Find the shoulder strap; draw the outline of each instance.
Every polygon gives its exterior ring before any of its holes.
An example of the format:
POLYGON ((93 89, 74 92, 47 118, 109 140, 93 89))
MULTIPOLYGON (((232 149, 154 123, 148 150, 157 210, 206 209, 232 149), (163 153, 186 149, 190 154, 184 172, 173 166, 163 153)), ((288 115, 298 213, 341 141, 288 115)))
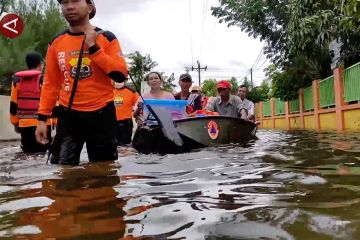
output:
POLYGON ((68 109, 71 110, 73 103, 75 95, 77 89, 78 83, 80 77, 80 73, 82 64, 82 60, 84 52, 85 38, 87 37, 84 37, 84 39, 81 45, 78 61, 76 72, 72 89, 71 95, 69 100, 68 109))

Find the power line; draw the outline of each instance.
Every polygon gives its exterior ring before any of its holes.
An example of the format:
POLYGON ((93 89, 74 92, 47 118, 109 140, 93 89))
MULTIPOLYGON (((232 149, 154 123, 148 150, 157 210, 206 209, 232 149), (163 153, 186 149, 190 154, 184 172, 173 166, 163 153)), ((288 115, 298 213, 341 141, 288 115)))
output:
POLYGON ((207 15, 208 0, 203 0, 203 15, 201 27, 201 33, 200 50, 200 60, 202 60, 202 49, 203 43, 202 45, 204 38, 204 25, 206 21, 207 15))
POLYGON ((191 4, 191 0, 188 1, 189 5, 189 12, 190 28, 190 39, 191 43, 190 41, 191 47, 191 53, 192 65, 194 61, 193 58, 194 60, 193 55, 193 43, 192 28, 192 17, 191 4))
POLYGON ((264 66, 264 65, 267 61, 267 59, 265 59, 265 61, 260 65, 261 66, 256 69, 258 70, 264 66))

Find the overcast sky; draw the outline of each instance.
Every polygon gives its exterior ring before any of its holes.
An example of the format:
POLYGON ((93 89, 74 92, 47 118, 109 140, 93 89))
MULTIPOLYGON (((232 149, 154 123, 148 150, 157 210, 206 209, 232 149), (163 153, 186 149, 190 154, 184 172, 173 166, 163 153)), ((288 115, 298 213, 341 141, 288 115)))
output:
MULTIPOLYGON (((207 66, 207 71, 202 71, 202 80, 210 78, 225 79, 235 76, 239 81, 245 76, 256 60, 263 46, 262 42, 247 35, 237 27, 229 27, 224 23, 220 24, 216 18, 211 15, 211 6, 219 5, 218 0, 96 0, 97 14, 92 23, 102 28, 111 31, 118 37, 125 54, 138 50, 143 54, 150 54, 152 59, 160 64, 155 70, 162 71, 169 75, 174 72, 176 80, 181 73, 185 72, 185 67, 197 66, 198 59, 202 66, 207 66)), ((264 76, 263 69, 268 65, 263 55, 254 68, 254 82, 259 85, 264 76)), ((197 72, 190 72, 195 83, 199 83, 197 72)))

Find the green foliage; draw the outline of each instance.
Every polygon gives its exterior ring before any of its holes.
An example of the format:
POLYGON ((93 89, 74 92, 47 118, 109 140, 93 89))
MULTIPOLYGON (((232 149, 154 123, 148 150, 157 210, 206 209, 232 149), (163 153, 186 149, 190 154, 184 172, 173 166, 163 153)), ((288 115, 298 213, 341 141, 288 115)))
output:
POLYGON ((219 18, 219 22, 227 22, 229 26, 238 26, 248 34, 265 42, 264 52, 274 65, 276 70, 269 68, 266 73, 273 79, 273 94, 284 99, 290 99, 297 95, 298 88, 307 86, 313 79, 324 78, 331 75, 329 43, 335 39, 340 38, 344 44, 342 48, 342 55, 346 66, 354 64, 360 60, 360 13, 359 9, 360 5, 359 0, 337 0, 327 1, 305 0, 276 0, 272 1, 254 0, 239 1, 235 0, 219 0, 221 6, 212 8, 212 14, 219 18))
POLYGON ((6 6, 10 11, 18 14, 23 18, 25 25, 23 33, 18 37, 14 39, 8 39, 0 35, 0 94, 9 94, 11 87, 11 76, 16 72, 26 68, 25 59, 25 55, 30 52, 35 51, 45 57, 48 44, 55 35, 66 28, 66 24, 59 10, 58 4, 56 0, 30 0, 25 2, 23 1, 8 1, 9 5, 6 6))
POLYGON ((2 13, 7 12, 8 12, 9 8, 13 5, 14 1, 15 0, 0 0, 0 17, 2 13))
POLYGON ((265 101, 269 99, 270 97, 270 88, 266 81, 262 81, 261 85, 257 87, 252 87, 250 81, 246 78, 245 78, 241 85, 242 85, 246 86, 248 90, 247 97, 250 101, 257 103, 255 102, 265 101))
POLYGON ((145 76, 154 68, 158 65, 158 63, 152 60, 149 54, 146 54, 144 57, 140 52, 136 51, 134 53, 130 53, 129 56, 131 67, 129 68, 129 72, 136 84, 139 90, 141 86, 141 82, 144 81, 145 76))
POLYGON ((234 77, 233 77, 228 81, 232 84, 231 93, 231 94, 236 95, 237 95, 238 91, 238 89, 239 85, 237 79, 234 77))
POLYGON ((291 68, 286 69, 282 71, 277 65, 271 65, 268 69, 268 73, 272 81, 272 92, 274 97, 283 100, 292 100, 298 97, 298 89, 304 87, 311 85, 313 79, 321 79, 320 71, 317 65, 310 60, 299 57, 294 62, 291 68))
POLYGON ((202 92, 205 96, 209 96, 215 97, 217 94, 217 87, 216 89, 217 81, 214 79, 208 79, 204 81, 202 87, 202 92))
MULTIPOLYGON (((174 74, 170 74, 172 75, 170 77, 164 76, 163 77, 164 80, 163 87, 164 90, 169 92, 173 92, 175 87, 176 87, 176 84, 174 84, 175 80, 174 74)), ((162 74, 164 74, 163 72, 162 74)))
POLYGON ((266 101, 270 99, 270 88, 266 81, 262 81, 261 85, 257 87, 254 87, 248 94, 248 99, 254 102, 255 103, 262 101, 266 101))

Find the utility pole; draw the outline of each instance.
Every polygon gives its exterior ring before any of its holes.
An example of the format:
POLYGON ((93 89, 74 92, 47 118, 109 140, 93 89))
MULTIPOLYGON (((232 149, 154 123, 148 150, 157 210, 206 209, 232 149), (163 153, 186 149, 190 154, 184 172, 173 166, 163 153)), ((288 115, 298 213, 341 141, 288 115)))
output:
POLYGON ((196 71, 198 72, 199 82, 199 86, 201 86, 201 72, 202 70, 207 71, 207 66, 203 67, 201 67, 201 65, 199 61, 197 61, 197 67, 192 66, 191 68, 185 67, 185 68, 187 72, 190 71, 196 71))
POLYGON ((253 70, 251 67, 250 71, 251 79, 251 89, 253 86, 253 70))

